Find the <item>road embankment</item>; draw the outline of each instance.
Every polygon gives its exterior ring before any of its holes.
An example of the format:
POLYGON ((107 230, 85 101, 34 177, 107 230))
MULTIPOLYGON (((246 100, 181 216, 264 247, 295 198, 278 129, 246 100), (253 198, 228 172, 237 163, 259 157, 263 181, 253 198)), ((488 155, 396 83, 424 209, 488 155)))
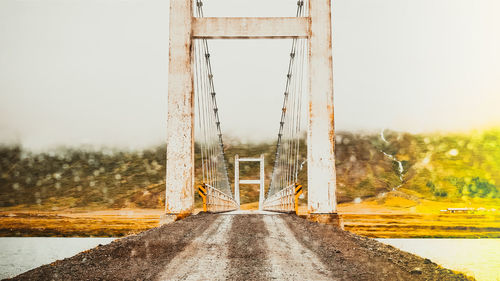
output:
POLYGON ((244 214, 236 215, 222 214, 216 215, 198 214, 179 221, 143 232, 139 234, 116 240, 108 245, 100 246, 72 257, 33 269, 14 278, 11 280, 313 280, 473 280, 466 276, 441 267, 428 259, 424 259, 370 239, 327 225, 310 222, 293 215, 278 215, 244 214))

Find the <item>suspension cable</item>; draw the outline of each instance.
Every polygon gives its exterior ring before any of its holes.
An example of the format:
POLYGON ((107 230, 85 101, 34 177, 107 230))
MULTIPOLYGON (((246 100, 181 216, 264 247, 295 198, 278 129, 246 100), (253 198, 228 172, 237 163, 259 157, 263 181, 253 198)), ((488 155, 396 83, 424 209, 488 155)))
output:
MULTIPOLYGON (((223 138, 214 84, 214 79, 207 39, 196 39, 194 42, 194 57, 195 91, 198 114, 198 123, 200 134, 198 140, 200 143, 202 171, 202 177, 203 183, 207 184, 221 191, 232 198, 233 197, 228 178, 226 161, 225 159, 223 138)), ((203 2, 200 0, 195 0, 194 13, 196 17, 203 17, 203 2)))
MULTIPOLYGON (((300 152, 299 154, 300 144, 302 101, 302 97, 305 85, 303 82, 307 54, 306 47, 306 39, 302 39, 294 38, 292 43, 284 93, 276 147, 275 160, 270 186, 267 197, 271 196, 282 189, 293 184, 297 183, 298 179, 300 152)), ((304 16, 308 7, 306 1, 298 0, 297 6, 296 17, 304 16)))

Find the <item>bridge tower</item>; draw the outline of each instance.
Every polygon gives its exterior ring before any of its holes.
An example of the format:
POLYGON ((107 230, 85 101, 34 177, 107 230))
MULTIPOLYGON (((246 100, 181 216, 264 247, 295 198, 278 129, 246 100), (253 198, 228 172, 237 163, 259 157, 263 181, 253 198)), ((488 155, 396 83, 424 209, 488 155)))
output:
POLYGON ((309 91, 307 143, 308 187, 308 211, 311 216, 318 216, 336 214, 336 186, 334 148, 333 67, 332 61, 331 22, 331 0, 310 0, 308 17, 233 18, 229 17, 219 18, 201 18, 193 16, 192 0, 170 0, 169 66, 167 136, 166 195, 165 220, 174 220, 178 217, 191 213, 194 203, 194 100, 192 60, 193 59, 193 39, 281 39, 308 38, 309 66, 309 91))

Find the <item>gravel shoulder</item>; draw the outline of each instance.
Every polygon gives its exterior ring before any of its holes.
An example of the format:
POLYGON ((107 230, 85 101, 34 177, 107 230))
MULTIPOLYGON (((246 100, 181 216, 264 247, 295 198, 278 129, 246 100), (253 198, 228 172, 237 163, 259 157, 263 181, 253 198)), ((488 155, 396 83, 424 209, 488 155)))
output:
POLYGON ((317 255, 332 273, 336 280, 475 280, 460 273, 456 273, 451 270, 443 268, 429 260, 400 250, 372 239, 357 235, 350 232, 341 230, 333 226, 311 222, 296 216, 282 216, 299 242, 317 255))
POLYGON ((72 257, 33 269, 15 277, 9 280, 155 280, 164 270, 167 265, 175 256, 183 251, 194 239, 202 234, 215 220, 217 216, 206 214, 199 214, 171 224, 149 230, 136 235, 118 239, 109 244, 86 251, 72 257))

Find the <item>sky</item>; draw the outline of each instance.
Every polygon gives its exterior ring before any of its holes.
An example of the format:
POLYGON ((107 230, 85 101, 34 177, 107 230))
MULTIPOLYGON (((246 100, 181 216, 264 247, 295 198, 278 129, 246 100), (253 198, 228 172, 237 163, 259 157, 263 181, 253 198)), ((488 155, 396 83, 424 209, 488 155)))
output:
MULTIPOLYGON (((165 0, 1 0, 0 5, 0 142, 17 142, 28 148, 36 150, 64 146, 88 145, 139 148, 164 143, 166 135, 168 69, 168 24, 169 2, 165 0)), ((416 133, 434 131, 460 131, 500 125, 500 0, 335 0, 333 4, 333 37, 335 126, 338 131, 378 131, 385 128, 416 133)), ((273 141, 277 134, 291 40, 214 40, 209 42, 223 133, 247 141, 273 141)), ((296 0, 205 0, 205 16, 294 16, 296 0)))

